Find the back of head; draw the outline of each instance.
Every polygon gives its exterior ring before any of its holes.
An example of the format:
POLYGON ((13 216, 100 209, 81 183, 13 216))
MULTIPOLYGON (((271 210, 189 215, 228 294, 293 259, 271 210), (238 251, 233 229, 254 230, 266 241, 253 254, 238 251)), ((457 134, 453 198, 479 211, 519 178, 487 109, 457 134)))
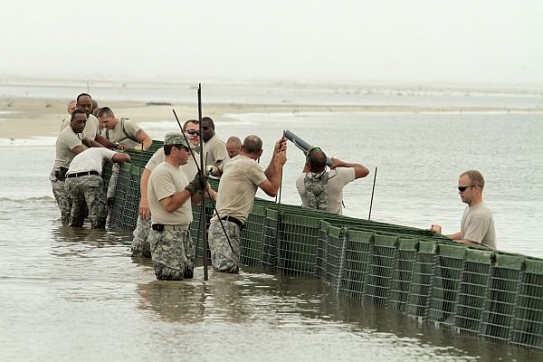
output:
POLYGON ((461 176, 467 175, 469 177, 471 184, 476 185, 483 189, 485 185, 485 181, 483 176, 480 171, 474 170, 470 170, 465 172, 460 175, 461 176))
POLYGON ((326 164, 327 158, 325 153, 318 147, 314 147, 307 151, 306 161, 308 164, 311 172, 323 172, 326 168, 326 164))
POLYGON ((254 135, 250 135, 245 138, 242 146, 243 148, 244 153, 251 154, 258 154, 262 149, 262 141, 259 136, 254 135))

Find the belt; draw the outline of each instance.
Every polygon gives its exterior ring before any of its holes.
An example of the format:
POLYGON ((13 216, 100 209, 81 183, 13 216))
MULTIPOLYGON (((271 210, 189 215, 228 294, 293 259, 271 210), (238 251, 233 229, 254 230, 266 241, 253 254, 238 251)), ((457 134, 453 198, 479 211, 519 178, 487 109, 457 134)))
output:
POLYGON ((234 223, 242 230, 244 229, 245 225, 242 221, 234 217, 230 216, 225 216, 219 219, 222 220, 234 223))
POLYGON ((95 175, 99 176, 101 174, 97 171, 88 171, 86 172, 81 172, 69 174, 66 175, 66 178, 74 178, 91 175, 95 175))
POLYGON ((162 232, 165 230, 171 230, 188 231, 189 227, 189 225, 172 225, 156 224, 152 224, 152 229, 156 231, 162 232))

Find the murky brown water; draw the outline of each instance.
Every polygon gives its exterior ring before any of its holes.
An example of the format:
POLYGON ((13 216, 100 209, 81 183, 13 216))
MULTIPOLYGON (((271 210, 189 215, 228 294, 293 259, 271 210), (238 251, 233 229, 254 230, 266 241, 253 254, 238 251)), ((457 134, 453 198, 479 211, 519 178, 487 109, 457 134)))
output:
POLYGON ((194 280, 178 282, 156 281, 150 262, 133 261, 129 256, 130 234, 59 227, 54 201, 38 201, 42 209, 36 210, 26 226, 13 228, 14 221, 8 217, 1 220, 7 227, 0 236, 0 288, 1 292, 0 315, 0 351, 3 361, 144 361, 192 359, 202 361, 225 359, 240 361, 328 361, 332 360, 351 361, 369 360, 378 361, 517 361, 543 359, 543 354, 488 342, 428 326, 422 326, 416 321, 376 306, 360 305, 360 301, 337 293, 319 280, 267 274, 257 269, 245 269, 238 275, 226 275, 209 271, 209 280, 204 282, 202 266, 196 269, 194 280))

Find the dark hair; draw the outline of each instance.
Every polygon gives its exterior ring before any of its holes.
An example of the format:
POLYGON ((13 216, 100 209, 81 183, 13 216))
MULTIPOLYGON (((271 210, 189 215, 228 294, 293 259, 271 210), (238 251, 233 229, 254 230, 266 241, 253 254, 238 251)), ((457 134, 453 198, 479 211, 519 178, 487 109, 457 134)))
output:
POLYGON ((326 166, 326 162, 327 158, 325 153, 318 147, 315 147, 307 151, 306 161, 309 163, 310 171, 313 172, 321 172, 325 170, 326 166))
POLYGON ((214 121, 209 117, 203 117, 202 119, 202 123, 207 122, 212 129, 215 130, 215 128, 214 121))
POLYGON ((108 115, 113 116, 114 114, 114 112, 108 107, 102 107, 98 113, 98 117, 100 117, 105 114, 108 115))
POLYGON ((92 103, 92 96, 90 94, 86 93, 82 93, 78 95, 76 99, 78 105, 79 103, 79 101, 80 97, 84 96, 88 96, 91 100, 92 103))
POLYGON ((70 121, 73 121, 75 119, 75 115, 78 114, 84 114, 86 118, 87 117, 86 112, 83 110, 78 108, 76 109, 72 112, 72 113, 70 121))

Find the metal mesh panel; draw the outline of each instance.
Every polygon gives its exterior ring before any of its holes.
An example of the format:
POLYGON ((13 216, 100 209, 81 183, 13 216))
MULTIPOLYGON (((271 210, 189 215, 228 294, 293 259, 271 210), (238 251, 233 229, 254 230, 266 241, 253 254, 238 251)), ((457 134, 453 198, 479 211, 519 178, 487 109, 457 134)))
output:
POLYGON ((480 334, 490 338, 507 341, 510 337, 515 311, 515 306, 518 293, 518 287, 521 280, 521 270, 523 266, 524 257, 520 256, 496 253, 496 262, 491 271, 489 290, 482 318, 480 334))
POLYGON ((289 273, 314 275, 315 269, 315 263, 316 249, 320 224, 320 220, 313 218, 309 218, 302 215, 282 210, 279 228, 279 237, 277 247, 277 267, 289 273))
POLYGON ((325 280, 327 281, 337 289, 341 288, 341 281, 343 272, 345 247, 344 228, 330 225, 327 231, 327 241, 324 247, 324 252, 326 256, 325 266, 325 280))
POLYGON ((433 280, 435 264, 436 250, 437 245, 435 240, 419 240, 419 250, 413 272, 411 286, 406 311, 407 315, 419 318, 425 319, 427 310, 429 303, 429 299, 433 280))
POLYGON ((373 232, 347 229, 345 233, 345 246, 343 266, 343 276, 341 280, 341 289, 352 295, 359 296, 363 295, 368 266, 370 261, 371 245, 373 241, 373 232))
POLYGON ((415 263, 417 255, 418 243, 419 243, 418 239, 399 238, 398 243, 398 261, 392 281, 390 296, 390 305, 401 312, 405 312, 408 299, 411 282, 415 263))
POLYGON ((240 248, 241 250, 241 263, 245 265, 254 266, 260 264, 265 236, 265 231, 264 227, 265 223, 267 204, 255 202, 253 209, 247 220, 245 229, 241 234, 240 248))
POLYGON ((364 301, 379 304, 388 304, 389 297, 394 271, 397 267, 397 254, 398 236, 375 233, 374 238, 366 282, 366 286, 364 290, 364 301))
POLYGON ((141 174, 143 169, 129 163, 121 164, 119 172, 113 207, 110 212, 110 216, 108 222, 108 227, 112 229, 127 230, 133 231, 136 225, 138 214, 140 195, 139 189, 141 174))
POLYGON ((428 319, 432 321, 453 325, 454 321, 462 271, 465 257, 466 249, 465 245, 453 242, 445 244, 438 245, 434 279, 430 297, 430 303, 428 313, 428 319))
POLYGON ((473 333, 477 333, 480 327, 480 321, 482 316, 485 300, 488 293, 488 287, 491 267, 493 263, 494 252, 489 250, 483 250, 468 248, 466 254, 458 298, 455 325, 458 329, 473 333))
POLYGON ((511 338, 512 343, 526 346, 543 348, 543 260, 525 258, 525 267, 519 288, 519 293, 516 305, 513 328, 511 338))
POLYGON ((264 241, 262 249, 261 264, 271 270, 275 270, 276 264, 277 243, 278 237, 278 231, 279 219, 280 215, 278 211, 273 209, 267 208, 266 211, 266 215, 264 227, 264 241))

